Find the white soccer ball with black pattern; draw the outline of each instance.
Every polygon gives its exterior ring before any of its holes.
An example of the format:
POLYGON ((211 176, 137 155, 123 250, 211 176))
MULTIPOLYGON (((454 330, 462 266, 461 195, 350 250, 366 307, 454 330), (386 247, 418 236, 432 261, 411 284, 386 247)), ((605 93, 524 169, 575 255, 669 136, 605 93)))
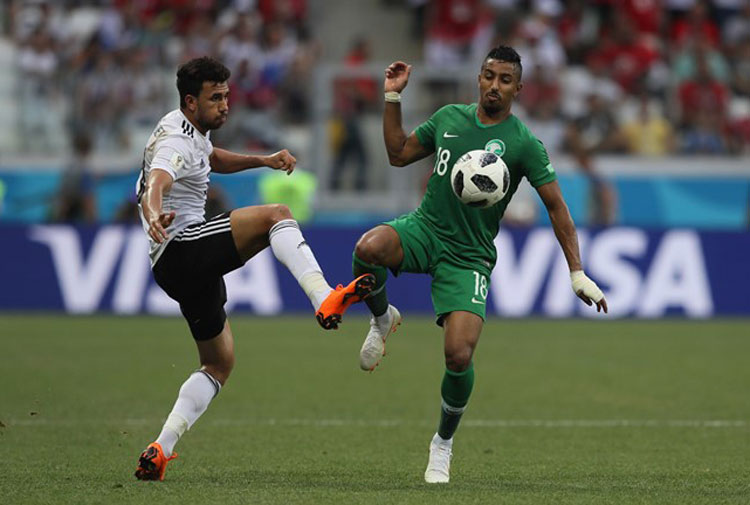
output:
POLYGON ((494 153, 483 150, 472 150, 461 156, 454 165, 451 172, 451 186, 456 196, 466 205, 479 208, 488 208, 499 202, 507 193, 510 182, 510 174, 507 166, 500 156, 494 153))

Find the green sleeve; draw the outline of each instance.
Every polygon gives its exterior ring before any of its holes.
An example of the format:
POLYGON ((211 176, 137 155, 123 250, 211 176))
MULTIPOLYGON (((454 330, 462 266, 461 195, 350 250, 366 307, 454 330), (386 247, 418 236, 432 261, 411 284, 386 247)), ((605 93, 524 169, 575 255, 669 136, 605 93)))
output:
POLYGON ((449 106, 445 106, 434 113, 429 119, 418 126, 414 131, 420 143, 425 147, 435 151, 435 134, 436 126, 439 119, 439 115, 449 106))
POLYGON ((526 144, 525 155, 524 159, 526 175, 531 185, 535 188, 553 181, 557 179, 555 171, 551 163, 547 152, 542 142, 531 134, 526 144))

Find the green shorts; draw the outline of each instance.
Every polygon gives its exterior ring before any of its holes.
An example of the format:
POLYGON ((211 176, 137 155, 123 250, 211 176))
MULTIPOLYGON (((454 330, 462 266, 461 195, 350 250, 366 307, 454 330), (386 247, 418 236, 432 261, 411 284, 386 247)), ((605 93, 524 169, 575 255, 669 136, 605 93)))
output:
POLYGON ((432 302, 438 325, 442 326, 443 320, 451 311, 466 311, 479 315, 484 321, 486 313, 486 302, 490 281, 490 270, 484 265, 479 263, 473 264, 458 256, 451 247, 438 237, 423 220, 411 213, 384 223, 392 228, 398 233, 404 253, 404 258, 397 271, 392 271, 397 277, 401 272, 430 274, 432 278, 431 293, 432 302))

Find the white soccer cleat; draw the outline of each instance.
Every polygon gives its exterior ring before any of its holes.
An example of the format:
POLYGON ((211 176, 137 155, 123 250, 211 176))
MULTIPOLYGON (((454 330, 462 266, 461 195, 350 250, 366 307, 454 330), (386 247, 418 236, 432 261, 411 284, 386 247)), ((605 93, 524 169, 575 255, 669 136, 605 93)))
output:
POLYGON ((394 306, 389 305, 386 313, 377 318, 372 315, 370 323, 370 329, 360 351, 360 366, 362 370, 369 371, 373 371, 385 354, 385 343, 387 338, 391 333, 395 332, 397 327, 401 324, 402 319, 398 310, 394 306))
POLYGON ((449 483, 450 464, 452 453, 452 447, 453 439, 447 440, 442 439, 436 432, 431 442, 429 448, 429 455, 428 464, 424 475, 426 483, 449 483))

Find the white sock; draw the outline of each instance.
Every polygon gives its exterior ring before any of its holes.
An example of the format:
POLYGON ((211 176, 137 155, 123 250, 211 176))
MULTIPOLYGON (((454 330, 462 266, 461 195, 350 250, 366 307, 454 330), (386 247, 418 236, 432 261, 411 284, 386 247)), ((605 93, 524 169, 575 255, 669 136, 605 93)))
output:
POLYGON ((376 323, 380 326, 387 326, 390 322, 390 304, 389 306, 384 313, 378 316, 373 316, 375 319, 376 323))
POLYGON ((434 437, 433 435, 432 443, 437 444, 447 445, 452 447, 453 442, 453 438, 447 439, 447 440, 442 438, 438 433, 435 433, 434 437))
POLYGON ((316 312, 332 289, 323 276, 322 271, 311 249, 302 235, 297 222, 292 219, 286 219, 275 224, 269 232, 269 239, 272 250, 277 259, 288 268, 310 300, 316 312))
POLYGON ((220 383, 205 371, 199 370, 190 375, 180 388, 178 398, 171 411, 156 442, 160 444, 166 457, 170 457, 178 440, 195 422, 206 410, 212 399, 217 395, 221 388, 220 383))

